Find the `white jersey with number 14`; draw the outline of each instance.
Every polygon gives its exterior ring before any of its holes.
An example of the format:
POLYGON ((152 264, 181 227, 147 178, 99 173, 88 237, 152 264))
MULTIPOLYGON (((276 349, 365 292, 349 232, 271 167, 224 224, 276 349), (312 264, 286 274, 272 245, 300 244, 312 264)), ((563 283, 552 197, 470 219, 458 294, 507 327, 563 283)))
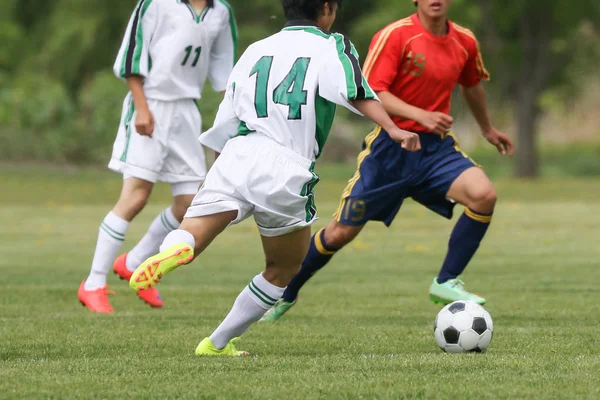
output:
POLYGON ((359 114, 352 104, 353 100, 377 98, 362 75, 356 50, 350 41, 341 34, 325 32, 314 26, 306 26, 306 21, 299 24, 290 21, 282 31, 251 45, 236 64, 229 79, 225 97, 219 109, 213 128, 201 135, 200 140, 203 144, 217 151, 221 151, 227 141, 234 136, 260 134, 310 160, 315 160, 320 155, 332 125, 337 103, 359 114))

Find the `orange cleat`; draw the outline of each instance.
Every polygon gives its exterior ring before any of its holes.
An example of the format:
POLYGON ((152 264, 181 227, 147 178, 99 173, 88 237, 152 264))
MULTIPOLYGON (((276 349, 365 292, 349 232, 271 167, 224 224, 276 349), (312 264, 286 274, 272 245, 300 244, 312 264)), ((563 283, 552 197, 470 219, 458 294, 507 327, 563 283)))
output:
POLYGON ((90 310, 94 312, 103 313, 111 313, 114 311, 109 302, 107 295, 110 294, 116 294, 112 291, 108 290, 108 286, 103 287, 95 290, 88 290, 90 291, 84 289, 85 279, 81 284, 78 291, 78 298, 81 304, 86 307, 90 310))
MULTIPOLYGON (((150 287, 152 288, 137 291, 138 297, 147 304, 154 308, 159 308, 163 307, 163 301, 155 287, 150 287)), ((126 264, 127 253, 126 253, 119 256, 115 261, 113 267, 115 274, 119 276, 123 280, 129 281, 130 278, 133 272, 127 269, 126 264)))

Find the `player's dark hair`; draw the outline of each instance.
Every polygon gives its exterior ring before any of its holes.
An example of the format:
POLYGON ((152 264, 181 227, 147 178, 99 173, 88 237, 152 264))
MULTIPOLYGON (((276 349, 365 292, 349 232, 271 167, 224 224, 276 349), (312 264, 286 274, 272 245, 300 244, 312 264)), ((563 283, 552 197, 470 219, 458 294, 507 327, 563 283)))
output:
POLYGON ((340 8, 343 0, 283 0, 282 2, 285 16, 288 21, 295 20, 308 20, 315 21, 323 8, 325 3, 328 2, 331 4, 336 3, 340 8))

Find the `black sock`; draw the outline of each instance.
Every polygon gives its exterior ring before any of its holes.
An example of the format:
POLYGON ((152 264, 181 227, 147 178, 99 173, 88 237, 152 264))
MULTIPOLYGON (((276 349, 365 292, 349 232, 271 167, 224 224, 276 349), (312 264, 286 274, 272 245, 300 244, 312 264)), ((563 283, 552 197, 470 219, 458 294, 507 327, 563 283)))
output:
POLYGON ((464 213, 459 219, 451 235, 447 254, 437 279, 438 283, 443 283, 451 279, 457 278, 464 270, 477 250, 481 241, 486 233, 492 218, 492 214, 484 214, 478 213, 466 208, 464 213))
POLYGON ((301 288, 314 274, 328 263, 337 250, 330 249, 325 242, 325 229, 320 229, 311 239, 311 240, 308 252, 304 260, 300 271, 291 281, 287 287, 283 295, 283 300, 287 302, 292 302, 296 299, 301 288))

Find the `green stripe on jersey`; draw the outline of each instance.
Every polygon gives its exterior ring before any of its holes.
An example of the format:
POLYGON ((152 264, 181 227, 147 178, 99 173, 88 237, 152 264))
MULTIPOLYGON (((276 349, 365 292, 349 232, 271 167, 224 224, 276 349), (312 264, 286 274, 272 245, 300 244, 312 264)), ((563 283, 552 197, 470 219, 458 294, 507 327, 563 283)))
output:
MULTIPOLYGON (((135 44, 134 53, 132 59, 132 74, 139 74, 140 68, 141 53, 143 45, 143 38, 142 19, 148 8, 152 2, 152 0, 140 0, 133 13, 139 15, 135 35, 135 44), (137 55, 137 64, 136 61, 136 53, 137 55), (137 72, 135 72, 137 66, 137 72)), ((120 77, 126 77, 127 75, 126 67, 130 44, 130 40, 127 40, 127 44, 123 52, 120 73, 120 77)), ((133 29, 133 23, 136 17, 133 17, 132 21, 132 25, 127 31, 124 38, 130 38, 132 34, 131 30, 133 29)))
POLYGON ((143 46, 143 19, 146 12, 148 8, 152 2, 152 0, 143 0, 145 1, 143 6, 138 24, 138 28, 136 34, 136 45, 133 57, 132 68, 132 74, 139 74, 141 71, 140 65, 143 46))
POLYGON ((234 14, 233 9, 229 3, 225 0, 218 0, 228 9, 229 15, 229 23, 232 36, 233 46, 234 50, 233 59, 234 65, 237 59, 238 43, 238 30, 237 25, 234 14))
POLYGON ((335 118, 336 108, 336 104, 327 100, 319 95, 318 89, 315 98, 315 116, 316 120, 315 135, 319 150, 316 159, 320 156, 326 142, 335 118))
MULTIPOLYGON (((362 79, 362 85, 365 91, 365 99, 375 99, 375 96, 376 97, 374 92, 370 87, 367 80, 366 79, 363 74, 362 79)), ((352 43, 351 50, 351 54, 358 60, 360 59, 359 55, 354 45, 352 43)), ((361 73, 362 75, 362 70, 361 73)))
POLYGON ((241 121, 238 127, 238 135, 241 136, 245 136, 251 133, 255 133, 255 131, 249 129, 244 121, 241 121))
POLYGON ((319 29, 311 26, 290 26, 292 27, 288 27, 281 29, 284 31, 295 31, 300 30, 319 36, 323 38, 328 39, 331 37, 331 33, 326 33, 319 29))
POLYGON ((343 35, 335 33, 331 35, 335 38, 338 57, 343 67, 345 74, 347 90, 347 95, 349 99, 355 99, 357 96, 357 89, 355 79, 355 72, 351 61, 348 56, 345 52, 346 48, 343 35))

